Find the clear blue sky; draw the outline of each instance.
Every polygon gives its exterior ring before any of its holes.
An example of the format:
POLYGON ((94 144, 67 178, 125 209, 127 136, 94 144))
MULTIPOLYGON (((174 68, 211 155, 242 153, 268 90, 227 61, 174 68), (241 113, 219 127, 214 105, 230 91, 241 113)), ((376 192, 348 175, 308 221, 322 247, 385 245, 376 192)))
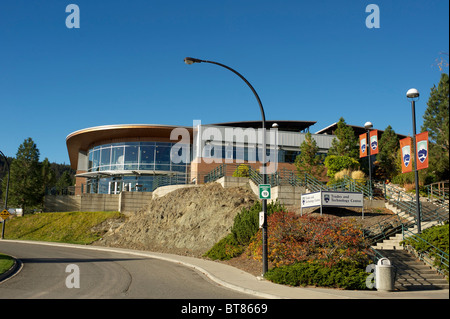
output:
POLYGON ((187 56, 221 62, 239 71, 252 83, 261 98, 268 120, 295 120, 318 121, 311 129, 312 133, 344 118, 348 124, 363 126, 366 121, 371 121, 376 129, 384 130, 389 124, 400 134, 412 134, 411 107, 405 96, 408 89, 415 86, 422 94, 416 106, 417 125, 419 130, 431 87, 439 82, 440 73, 435 60, 449 50, 449 0, 347 0, 343 1, 327 0, 310 1, 222 0, 121 0, 0 0, 0 149, 8 156, 15 156, 18 147, 27 137, 32 137, 40 150, 42 161, 46 156, 52 162, 69 163, 65 141, 66 136, 74 131, 93 126, 112 124, 161 124, 191 126, 193 120, 200 119, 204 124, 231 121, 261 120, 259 107, 252 93, 242 80, 229 71, 211 64, 185 65, 182 60, 187 56), (66 6, 73 3, 80 7, 80 29, 66 27, 66 6), (380 11, 380 28, 366 28, 366 5, 376 3, 380 11))

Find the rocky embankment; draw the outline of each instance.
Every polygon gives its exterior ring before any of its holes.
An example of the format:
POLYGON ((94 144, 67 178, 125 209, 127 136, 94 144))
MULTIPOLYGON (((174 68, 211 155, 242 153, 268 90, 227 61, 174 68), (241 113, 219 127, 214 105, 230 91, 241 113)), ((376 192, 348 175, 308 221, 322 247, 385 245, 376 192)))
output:
POLYGON ((178 189, 162 197, 153 199, 148 205, 119 221, 110 221, 103 225, 106 231, 102 239, 93 244, 97 245, 147 250, 195 256, 201 256, 218 241, 229 233, 232 226, 235 215, 240 212, 243 207, 247 208, 253 205, 257 198, 249 187, 237 187, 224 189, 220 184, 213 183, 194 187, 178 189))

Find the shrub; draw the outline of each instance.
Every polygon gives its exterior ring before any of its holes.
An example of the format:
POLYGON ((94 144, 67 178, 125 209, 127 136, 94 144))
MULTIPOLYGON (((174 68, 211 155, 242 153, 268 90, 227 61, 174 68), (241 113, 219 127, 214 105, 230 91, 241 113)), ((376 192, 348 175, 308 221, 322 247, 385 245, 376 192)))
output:
POLYGON ((368 274, 365 270, 365 264, 346 261, 341 261, 334 266, 330 267, 318 261, 312 262, 302 262, 275 268, 267 271, 265 278, 276 283, 294 286, 306 286, 311 285, 316 286, 337 288, 346 289, 367 289, 366 284, 366 279, 368 274))
MULTIPOLYGON (((243 208, 240 213, 237 214, 234 219, 234 223, 231 229, 231 233, 229 234, 214 245, 204 256, 216 260, 214 259, 226 260, 237 256, 241 254, 259 229, 259 212, 262 211, 262 207, 261 202, 257 201, 250 209, 243 208)), ((283 206, 277 202, 267 205, 267 212, 268 216, 272 215, 274 211, 283 211, 285 210, 283 206)))
POLYGON ((206 252, 204 256, 210 258, 214 260, 218 259, 221 260, 228 260, 234 257, 239 256, 244 250, 246 248, 238 244, 233 235, 230 233, 218 242, 207 252, 206 252))
POLYGON ((355 159, 351 157, 346 156, 328 155, 325 160, 324 163, 328 170, 327 169, 327 174, 330 178, 334 178, 334 175, 338 172, 344 169, 355 169, 359 166, 359 162, 355 159))
POLYGON ((249 169, 248 165, 242 164, 240 164, 233 173, 232 176, 235 177, 249 177, 249 169))
MULTIPOLYGON (((293 264, 298 262, 320 260, 325 264, 331 266, 343 261, 349 261, 361 263, 365 263, 369 261, 367 251, 368 245, 362 235, 362 230, 357 227, 351 222, 347 220, 335 217, 297 216, 293 213, 277 212, 268 217, 268 226, 270 230, 268 233, 268 258, 276 267, 293 264)), ((249 255, 258 260, 262 259, 262 234, 260 230, 249 245, 248 251, 249 255)))
POLYGON ((412 246, 417 252, 422 253, 427 253, 436 260, 435 261, 434 266, 444 269, 448 272, 448 265, 442 264, 439 255, 439 251, 429 245, 430 244, 440 250, 444 252, 448 255, 449 253, 449 225, 448 223, 444 225, 434 226, 424 230, 419 236, 421 238, 425 240, 426 242, 419 240, 413 238, 416 236, 407 238, 402 242, 412 246))

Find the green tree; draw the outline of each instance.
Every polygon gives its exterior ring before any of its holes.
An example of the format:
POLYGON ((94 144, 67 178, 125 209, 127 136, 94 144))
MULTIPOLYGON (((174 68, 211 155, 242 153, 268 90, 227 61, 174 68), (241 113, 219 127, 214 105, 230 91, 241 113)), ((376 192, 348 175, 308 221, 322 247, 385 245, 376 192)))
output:
POLYGON ((66 190, 69 186, 73 186, 74 182, 73 183, 73 179, 69 171, 67 169, 61 176, 56 183, 56 189, 58 193, 59 194, 63 194, 64 190, 66 190))
POLYGON ((347 125, 343 117, 341 117, 337 124, 337 128, 335 132, 336 138, 332 140, 332 145, 329 150, 328 155, 346 156, 351 157, 357 159, 359 158, 358 140, 356 136, 352 127, 347 125))
POLYGON ((428 174, 433 175, 435 180, 443 180, 448 179, 449 171, 449 75, 443 72, 442 74, 437 88, 435 84, 431 90, 430 97, 427 103, 428 106, 423 117, 424 121, 420 131, 428 131, 430 143, 429 148, 429 163, 428 174))
POLYGON ((379 152, 376 157, 379 166, 382 172, 383 176, 387 179, 391 179, 399 173, 397 162, 397 156, 399 148, 399 140, 397 135, 390 125, 385 129, 382 135, 379 142, 379 152))
POLYGON ((323 156, 319 155, 318 156, 319 148, 316 141, 312 138, 312 134, 308 132, 305 136, 305 139, 300 146, 300 154, 296 157, 295 164, 297 168, 298 172, 304 173, 305 172, 314 176, 319 177, 322 173, 324 168, 323 164, 322 166, 323 156))
POLYGON ((55 183, 56 179, 54 170, 51 168, 51 164, 49 162, 48 158, 45 158, 43 162, 41 164, 42 188, 41 190, 44 195, 45 195, 47 190, 52 187, 55 183))
MULTIPOLYGON (((10 171, 11 175, 10 180, 9 196, 8 203, 10 207, 16 206, 21 208, 26 212, 38 207, 42 202, 43 195, 42 190, 42 181, 41 168, 39 164, 39 151, 36 145, 32 139, 28 138, 19 146, 16 157, 11 164, 10 171)), ((5 180, 2 186, 6 186, 5 180)))

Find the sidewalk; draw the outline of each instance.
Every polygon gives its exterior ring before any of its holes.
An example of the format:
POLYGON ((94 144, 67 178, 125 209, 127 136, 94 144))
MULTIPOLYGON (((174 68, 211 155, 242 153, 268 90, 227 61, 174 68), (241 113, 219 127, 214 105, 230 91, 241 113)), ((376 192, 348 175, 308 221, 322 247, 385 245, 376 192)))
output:
POLYGON ((202 273, 211 280, 222 286, 241 292, 247 293, 258 298, 281 299, 449 299, 449 290, 398 291, 390 292, 379 292, 375 290, 360 291, 350 290, 344 290, 321 288, 311 288, 291 287, 277 284, 264 280, 260 280, 252 275, 234 267, 221 263, 208 260, 191 257, 145 251, 105 247, 43 242, 6 240, 13 242, 20 242, 45 245, 70 247, 82 249, 105 251, 121 253, 158 259, 181 264, 194 269, 202 273))

